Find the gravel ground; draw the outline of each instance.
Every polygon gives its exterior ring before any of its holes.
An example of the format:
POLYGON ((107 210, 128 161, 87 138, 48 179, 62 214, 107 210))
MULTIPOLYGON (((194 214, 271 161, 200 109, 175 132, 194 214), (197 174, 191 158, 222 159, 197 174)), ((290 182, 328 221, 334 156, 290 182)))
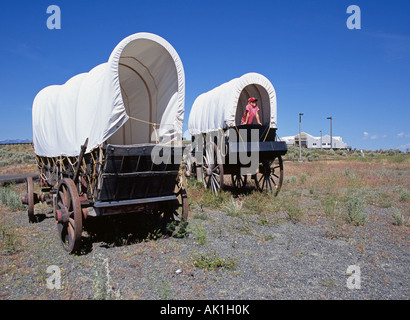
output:
POLYGON ((67 255, 59 242, 53 218, 43 217, 39 223, 29 224, 25 212, 9 212, 3 207, 0 212, 6 222, 1 235, 2 245, 0 268, 0 299, 143 299, 157 300, 214 299, 218 300, 331 299, 410 299, 409 264, 409 227, 392 225, 390 208, 369 207, 370 221, 362 227, 345 225, 337 237, 330 236, 331 222, 310 212, 302 221, 294 223, 277 215, 262 216, 246 214, 234 217, 221 212, 198 208, 191 210, 188 228, 189 234, 183 238, 157 238, 135 235, 123 236, 130 230, 135 217, 117 217, 115 228, 106 221, 100 221, 102 230, 113 230, 109 240, 102 238, 86 238, 82 255, 67 255), (347 270, 350 265, 358 266, 360 270, 360 289, 349 289, 346 284, 350 276, 347 270), (57 266, 61 272, 61 289, 48 289, 47 282, 53 274, 46 271, 49 266, 57 266), (209 268, 218 259, 220 264, 213 270, 202 268, 194 263, 207 256, 209 268))

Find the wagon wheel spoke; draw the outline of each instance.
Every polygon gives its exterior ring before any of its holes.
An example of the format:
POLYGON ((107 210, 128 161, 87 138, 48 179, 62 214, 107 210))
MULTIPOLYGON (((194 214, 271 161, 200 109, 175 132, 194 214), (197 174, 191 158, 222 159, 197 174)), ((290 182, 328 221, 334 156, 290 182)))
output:
POLYGON ((217 179, 215 178, 212 179, 213 183, 214 181, 214 186, 216 183, 216 187, 219 189, 220 188, 220 184, 219 184, 217 179))
POLYGON ((268 184, 268 179, 265 175, 264 178, 263 189, 267 190, 268 184))
POLYGON ((268 192, 276 196, 279 192, 282 184, 283 178, 283 162, 281 156, 280 156, 273 160, 269 162, 265 162, 260 166, 259 171, 254 177, 256 186, 259 191, 263 191, 268 192))
POLYGON ((240 175, 240 173, 236 173, 238 174, 232 174, 231 177, 232 183, 235 188, 240 189, 244 188, 246 185, 247 178, 246 174, 245 176, 240 175))
MULTIPOLYGON (((276 188, 277 188, 277 184, 275 180, 275 178, 274 180, 272 176, 271 175, 271 179, 275 187, 276 188)), ((275 176, 277 177, 276 174, 275 176)))
POLYGON ((62 207, 67 207, 67 193, 64 187, 63 185, 60 191, 58 191, 58 193, 62 203, 62 207))
POLYGON ((75 237, 74 233, 75 234, 73 225, 70 221, 67 225, 68 234, 69 236, 69 242, 68 240, 69 244, 75 237))
POLYGON ((204 149, 206 153, 203 155, 203 159, 202 170, 204 186, 212 190, 212 192, 216 193, 223 188, 223 170, 221 156, 216 145, 212 142, 213 143, 208 143, 204 149))
POLYGON ((62 201, 58 200, 57 203, 58 208, 60 209, 64 208, 64 203, 63 205, 62 201))
POLYGON ((82 226, 82 212, 78 192, 74 183, 71 179, 64 179, 60 181, 57 190, 57 206, 58 210, 55 214, 57 221, 57 227, 60 237, 61 242, 65 250, 71 253, 76 252, 79 248, 81 240, 82 226))
POLYGON ((270 191, 272 192, 273 189, 272 188, 271 178, 270 175, 267 179, 267 183, 269 186, 270 191))

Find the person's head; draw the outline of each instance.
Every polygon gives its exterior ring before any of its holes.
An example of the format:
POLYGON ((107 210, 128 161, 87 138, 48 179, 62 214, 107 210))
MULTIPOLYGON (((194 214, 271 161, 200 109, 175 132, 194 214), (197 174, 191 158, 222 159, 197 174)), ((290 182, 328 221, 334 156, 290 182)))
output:
POLYGON ((256 98, 252 97, 248 99, 248 103, 254 107, 256 107, 257 103, 258 100, 256 98))

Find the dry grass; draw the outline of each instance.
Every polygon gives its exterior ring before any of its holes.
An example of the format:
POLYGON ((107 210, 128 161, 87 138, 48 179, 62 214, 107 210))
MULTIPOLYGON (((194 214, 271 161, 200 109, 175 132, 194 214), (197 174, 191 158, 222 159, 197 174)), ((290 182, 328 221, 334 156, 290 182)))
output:
MULTIPOLYGON (((275 197, 256 191, 253 182, 248 176, 248 186, 244 190, 238 191, 231 187, 230 177, 226 174, 225 179, 226 189, 217 195, 204 188, 202 184, 194 179, 188 179, 188 195, 190 211, 200 215, 205 214, 213 210, 223 211, 229 216, 242 218, 251 215, 259 215, 264 222, 267 215, 273 216, 276 222, 287 220, 295 222, 312 222, 324 217, 332 222, 329 230, 343 229, 345 224, 357 226, 365 225, 369 220, 368 208, 372 206, 379 208, 391 209, 391 222, 396 225, 407 226, 410 214, 410 155, 391 151, 383 155, 378 153, 368 153, 364 159, 356 154, 347 156, 325 153, 319 155, 320 161, 305 161, 301 163, 294 161, 285 161, 284 165, 285 175, 283 186, 279 196, 275 197)), ((0 159, 3 163, 0 167, 0 174, 11 174, 36 173, 36 168, 32 146, 26 145, 0 147, 0 159), (10 164, 12 158, 15 162, 10 164)), ((13 193, 19 194, 25 192, 25 185, 12 186, 13 192, 2 189, 3 200, 7 198, 12 203, 13 193)))
POLYGON ((188 187, 188 193, 191 209, 203 211, 207 208, 213 210, 221 210, 230 216, 243 218, 249 215, 272 216, 276 222, 287 221, 313 223, 325 219, 330 237, 336 238, 345 234, 346 226, 365 226, 371 218, 370 213, 371 207, 391 209, 389 224, 407 226, 410 214, 410 155, 401 154, 399 159, 397 155, 362 159, 358 157, 326 161, 298 162, 286 161, 284 165, 285 175, 284 182, 280 194, 276 197, 257 192, 254 188, 253 183, 248 181, 248 187, 240 192, 230 188, 230 176, 225 176, 227 189, 216 196, 207 190, 198 182, 191 180, 188 187))
POLYGON ((34 157, 34 150, 32 145, 4 145, 0 147, 0 175, 9 175, 22 174, 37 173, 37 169, 34 157))

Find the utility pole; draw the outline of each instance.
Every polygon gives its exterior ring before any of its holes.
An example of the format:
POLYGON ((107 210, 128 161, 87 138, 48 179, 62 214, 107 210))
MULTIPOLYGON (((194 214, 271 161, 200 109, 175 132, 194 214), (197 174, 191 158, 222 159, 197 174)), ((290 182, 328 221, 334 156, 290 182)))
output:
POLYGON ((330 120, 330 150, 333 150, 332 134, 332 117, 328 117, 326 118, 330 120))
POLYGON ((301 116, 305 115, 303 113, 299 113, 299 162, 302 162, 301 155, 301 116))
POLYGON ((320 149, 322 152, 322 130, 320 130, 320 149))

